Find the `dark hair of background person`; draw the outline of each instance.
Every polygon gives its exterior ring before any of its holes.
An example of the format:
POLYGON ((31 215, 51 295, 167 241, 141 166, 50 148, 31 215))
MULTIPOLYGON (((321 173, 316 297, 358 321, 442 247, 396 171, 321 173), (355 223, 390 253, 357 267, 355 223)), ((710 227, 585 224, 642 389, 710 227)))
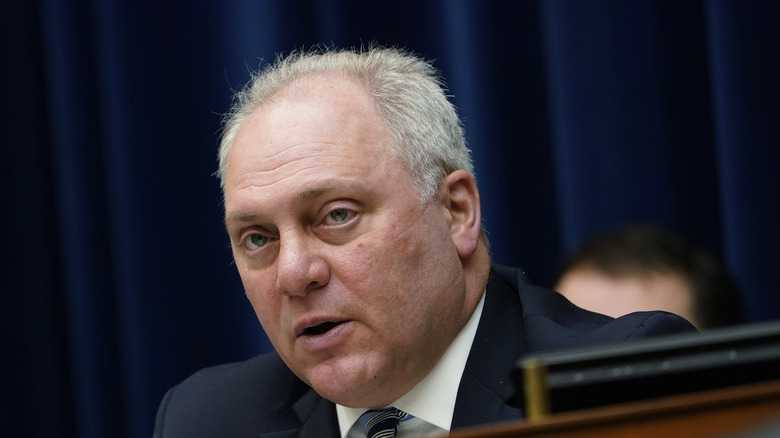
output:
POLYGON ((564 263, 558 278, 575 269, 592 269, 613 278, 656 273, 678 275, 689 285, 692 295, 692 310, 702 329, 746 323, 748 319, 739 286, 722 261, 711 252, 680 235, 660 227, 649 225, 636 225, 617 228, 595 235, 584 242, 564 263))

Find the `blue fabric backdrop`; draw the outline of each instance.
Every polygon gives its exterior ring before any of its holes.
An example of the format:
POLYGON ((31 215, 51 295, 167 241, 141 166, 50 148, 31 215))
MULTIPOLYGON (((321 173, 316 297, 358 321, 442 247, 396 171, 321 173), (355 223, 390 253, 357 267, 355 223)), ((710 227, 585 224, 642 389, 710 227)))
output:
POLYGON ((242 359, 270 348, 243 293, 223 230, 221 196, 213 174, 220 116, 229 106, 231 90, 244 84, 250 72, 279 53, 320 43, 351 47, 372 41, 407 47, 429 58, 443 71, 463 118, 475 159, 495 261, 524 267, 538 284, 549 285, 562 258, 586 236, 612 226, 639 221, 656 223, 691 236, 723 256, 741 284, 753 320, 780 318, 780 297, 775 291, 773 270, 779 263, 780 139, 780 2, 735 0, 446 1, 260 0, 9 0, 0 6, 2 41, 2 215, 2 393, 0 436, 149 437, 156 407, 165 390, 201 366, 242 359))

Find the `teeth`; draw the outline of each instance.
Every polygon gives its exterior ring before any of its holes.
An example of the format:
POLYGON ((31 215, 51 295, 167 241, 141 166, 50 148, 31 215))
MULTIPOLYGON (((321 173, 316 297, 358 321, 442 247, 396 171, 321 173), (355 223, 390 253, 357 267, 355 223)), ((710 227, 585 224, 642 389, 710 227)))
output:
POLYGON ((305 333, 311 335, 318 335, 326 332, 331 329, 337 325, 337 323, 331 322, 326 322, 306 329, 305 333))

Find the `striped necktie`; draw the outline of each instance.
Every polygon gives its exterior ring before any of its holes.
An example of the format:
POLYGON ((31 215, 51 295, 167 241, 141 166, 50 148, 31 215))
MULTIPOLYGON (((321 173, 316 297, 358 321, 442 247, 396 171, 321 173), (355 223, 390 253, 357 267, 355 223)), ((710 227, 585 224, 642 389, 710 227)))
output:
POLYGON ((359 417, 358 421, 363 427, 367 438, 395 438, 397 431, 399 422, 409 415, 404 412, 394 408, 389 408, 380 410, 370 410, 359 417))

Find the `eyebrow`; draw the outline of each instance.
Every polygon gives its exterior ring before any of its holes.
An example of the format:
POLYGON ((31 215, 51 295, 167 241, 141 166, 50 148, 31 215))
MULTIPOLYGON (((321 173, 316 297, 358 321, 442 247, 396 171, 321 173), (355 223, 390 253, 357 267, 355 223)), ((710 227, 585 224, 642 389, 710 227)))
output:
MULTIPOLYGON (((338 182, 329 182, 309 188, 297 194, 293 202, 296 204, 301 204, 312 200, 333 189, 341 187, 351 187, 355 184, 338 182)), ((257 219, 258 215, 251 212, 235 212, 225 216, 225 226, 227 227, 229 223, 251 222, 257 219)))
POLYGON ((224 221, 226 226, 232 222, 248 222, 252 221, 258 216, 253 213, 245 212, 238 212, 236 213, 232 213, 226 216, 224 221))
POLYGON ((335 182, 328 183, 309 188, 298 194, 295 199, 296 204, 304 203, 311 200, 315 199, 325 193, 338 187, 346 186, 349 184, 340 184, 335 182))

